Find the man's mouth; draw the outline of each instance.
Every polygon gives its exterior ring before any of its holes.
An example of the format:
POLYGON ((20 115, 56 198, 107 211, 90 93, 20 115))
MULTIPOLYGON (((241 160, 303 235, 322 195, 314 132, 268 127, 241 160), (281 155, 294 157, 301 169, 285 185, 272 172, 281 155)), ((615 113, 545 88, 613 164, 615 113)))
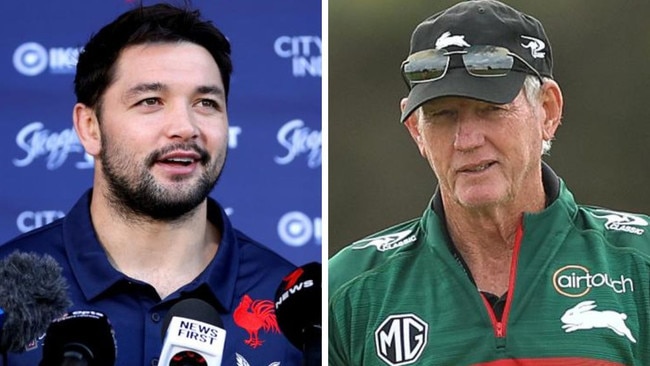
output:
POLYGON ((155 163, 164 165, 170 168, 174 167, 181 168, 190 168, 194 166, 199 163, 203 163, 202 156, 200 153, 194 151, 182 150, 176 150, 171 152, 166 153, 158 157, 155 161, 155 163))
POLYGON ((169 164, 179 164, 185 166, 187 166, 195 162, 195 160, 191 158, 182 158, 178 157, 180 158, 171 158, 162 160, 162 162, 169 164))
POLYGON ((459 168, 459 172, 464 173, 474 173, 481 172, 487 169, 493 165, 497 163, 493 161, 489 161, 491 162, 488 162, 476 165, 469 165, 465 166, 460 169, 459 168))

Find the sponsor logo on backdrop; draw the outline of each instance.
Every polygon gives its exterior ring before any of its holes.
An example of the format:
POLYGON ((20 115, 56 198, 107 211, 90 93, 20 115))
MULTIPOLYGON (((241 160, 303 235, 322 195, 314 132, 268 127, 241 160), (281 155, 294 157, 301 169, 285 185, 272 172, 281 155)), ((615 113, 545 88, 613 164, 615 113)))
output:
POLYGON ((18 133, 15 140, 18 147, 24 152, 24 156, 14 158, 12 161, 15 166, 20 168, 29 166, 37 159, 45 156, 47 169, 52 170, 57 169, 63 165, 71 153, 76 153, 83 154, 83 158, 76 161, 75 166, 79 169, 93 168, 93 160, 91 156, 85 153, 76 133, 73 128, 68 128, 58 132, 52 131, 46 128, 42 122, 32 122, 23 127, 18 133))
POLYGON ((238 144, 239 138, 243 131, 241 127, 237 126, 229 126, 228 133, 228 147, 232 149, 237 148, 238 144))
POLYGON ((65 216, 65 213, 63 211, 53 210, 44 210, 40 211, 24 211, 19 214, 16 220, 17 227, 20 232, 24 233, 42 226, 48 224, 57 219, 65 216))
POLYGON ((307 77, 305 76, 321 77, 322 73, 322 44, 320 36, 311 36, 307 35, 291 36, 285 35, 277 38, 274 43, 274 48, 275 52, 279 57, 291 60, 292 71, 293 77, 307 77))
POLYGON ((280 165, 286 165, 292 162, 297 158, 302 155, 306 157, 308 168, 317 168, 321 166, 322 152, 322 140, 321 131, 312 129, 305 125, 303 121, 299 119, 294 119, 284 124, 279 130, 277 134, 277 140, 280 145, 287 150, 285 156, 275 156, 274 161, 280 165))
POLYGON ((26 76, 36 76, 46 71, 52 74, 74 74, 76 71, 76 65, 81 48, 77 47, 46 47, 36 42, 27 42, 18 46, 13 53, 13 65, 18 72, 26 76))
POLYGON ((277 232, 281 240, 286 244, 293 247, 301 247, 312 241, 314 241, 317 245, 321 245, 322 236, 321 221, 320 217, 313 218, 302 212, 298 211, 292 211, 283 215, 278 222, 277 232))
MULTIPOLYGON (((17 133, 15 141, 18 147, 24 152, 23 156, 12 159, 14 166, 21 168, 26 167, 35 162, 38 158, 45 157, 47 170, 55 170, 61 167, 66 161, 71 153, 83 154, 82 158, 76 160, 75 165, 76 169, 88 169, 93 167, 93 157, 85 153, 84 149, 80 142, 76 133, 73 128, 64 129, 58 132, 52 131, 46 128, 42 122, 33 122, 28 124, 17 133)), ((229 126, 229 148, 236 148, 242 131, 241 127, 235 126, 229 126)))

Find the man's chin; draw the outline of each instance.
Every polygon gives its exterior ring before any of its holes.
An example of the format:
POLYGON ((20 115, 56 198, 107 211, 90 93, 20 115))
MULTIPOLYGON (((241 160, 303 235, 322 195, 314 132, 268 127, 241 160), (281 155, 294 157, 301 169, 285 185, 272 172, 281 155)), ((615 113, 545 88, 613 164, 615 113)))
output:
POLYGON ((503 191, 495 190, 495 187, 473 187, 460 192, 457 192, 456 199, 463 207, 471 209, 483 209, 497 206, 506 200, 506 195, 503 191))

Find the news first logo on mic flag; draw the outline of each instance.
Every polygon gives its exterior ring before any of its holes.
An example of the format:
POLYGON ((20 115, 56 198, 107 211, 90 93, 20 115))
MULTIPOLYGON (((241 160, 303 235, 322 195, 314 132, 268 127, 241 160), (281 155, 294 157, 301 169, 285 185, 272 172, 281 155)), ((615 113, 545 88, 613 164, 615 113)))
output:
POLYGON ((171 319, 165 340, 165 346, 162 351, 160 360, 164 360, 179 361, 189 359, 194 359, 196 365, 204 364, 208 366, 217 365, 221 365, 222 353, 215 350, 224 350, 226 333, 225 329, 197 320, 176 316, 171 319), (212 364, 208 363, 207 359, 214 360, 212 364))

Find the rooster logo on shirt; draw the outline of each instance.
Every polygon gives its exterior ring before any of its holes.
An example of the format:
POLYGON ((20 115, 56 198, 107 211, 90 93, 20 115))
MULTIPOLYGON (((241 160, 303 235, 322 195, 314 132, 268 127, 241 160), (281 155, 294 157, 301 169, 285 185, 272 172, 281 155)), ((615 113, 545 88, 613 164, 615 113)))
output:
POLYGON ((235 310, 233 316, 235 324, 247 331, 249 336, 244 342, 253 348, 256 348, 262 345, 264 341, 258 337, 260 330, 275 333, 281 333, 276 319, 275 310, 275 306, 273 302, 269 300, 254 300, 248 295, 244 295, 235 310))

